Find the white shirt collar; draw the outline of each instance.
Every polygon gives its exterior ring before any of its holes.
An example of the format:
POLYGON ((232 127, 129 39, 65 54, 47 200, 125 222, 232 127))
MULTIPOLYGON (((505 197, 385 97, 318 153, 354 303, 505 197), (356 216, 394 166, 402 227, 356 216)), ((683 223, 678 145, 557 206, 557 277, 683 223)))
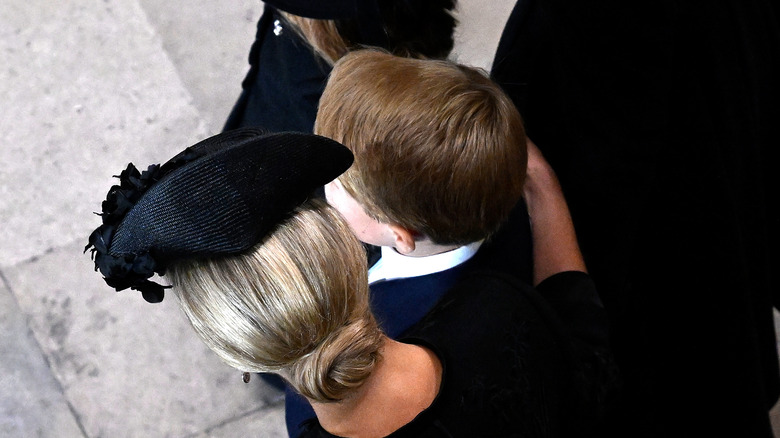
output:
POLYGON ((384 280, 391 280, 403 278, 417 277, 447 270, 466 262, 477 252, 483 241, 479 241, 442 253, 429 256, 419 257, 404 256, 391 247, 381 247, 381 257, 369 270, 369 284, 384 280))

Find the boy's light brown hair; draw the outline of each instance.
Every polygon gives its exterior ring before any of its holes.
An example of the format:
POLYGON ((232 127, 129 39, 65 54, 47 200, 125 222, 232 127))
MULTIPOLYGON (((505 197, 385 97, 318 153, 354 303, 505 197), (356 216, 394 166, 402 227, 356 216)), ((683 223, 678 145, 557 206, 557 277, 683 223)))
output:
POLYGON ((428 237, 437 244, 465 244, 488 237, 503 223, 521 196, 527 161, 525 134, 521 117, 510 99, 482 71, 445 61, 423 60, 399 57, 373 50, 360 50, 346 55, 334 67, 321 99, 315 126, 315 133, 337 140, 349 148, 355 156, 354 165, 338 179, 350 195, 358 201, 370 216, 382 222, 394 224, 428 237))

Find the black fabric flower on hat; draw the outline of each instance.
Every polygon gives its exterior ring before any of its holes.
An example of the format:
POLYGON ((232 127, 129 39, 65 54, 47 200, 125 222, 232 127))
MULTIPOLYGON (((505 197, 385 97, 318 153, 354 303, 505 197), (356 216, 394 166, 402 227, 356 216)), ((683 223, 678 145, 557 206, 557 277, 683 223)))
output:
POLYGON ((185 153, 179 155, 167 163, 166 169, 156 164, 151 165, 141 174, 131 162, 118 176, 120 183, 111 187, 107 195, 107 199, 102 203, 102 212, 103 224, 90 235, 89 242, 84 251, 91 249, 95 266, 104 276, 107 284, 119 291, 129 288, 141 291, 145 300, 152 303, 161 302, 164 296, 164 289, 170 286, 162 286, 147 279, 156 274, 164 275, 164 267, 158 265, 149 252, 116 255, 109 253, 109 247, 117 227, 125 216, 130 211, 145 192, 166 173, 197 157, 189 148, 185 153))
POLYGON ((140 173, 131 163, 119 176, 119 184, 111 187, 102 206, 102 225, 91 234, 85 251, 91 250, 96 270, 100 271, 108 285, 119 291, 130 288, 140 291, 147 302, 161 302, 167 287, 149 280, 154 274, 163 275, 169 263, 190 258, 220 256, 244 252, 260 242, 265 235, 309 197, 312 192, 344 172, 352 164, 352 154, 342 145, 329 139, 311 134, 289 133, 269 134, 259 129, 241 129, 216 135, 185 150, 163 165, 152 165, 140 173))

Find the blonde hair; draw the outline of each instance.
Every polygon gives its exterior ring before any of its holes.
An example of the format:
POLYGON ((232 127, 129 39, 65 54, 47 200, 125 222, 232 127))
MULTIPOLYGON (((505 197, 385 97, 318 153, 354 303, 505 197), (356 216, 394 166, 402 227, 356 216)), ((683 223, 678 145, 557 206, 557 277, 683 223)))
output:
POLYGON ((197 333, 214 352, 229 365, 243 371, 256 372, 276 372, 282 374, 296 390, 305 396, 321 402, 341 400, 366 379, 379 359, 379 350, 383 337, 370 310, 365 252, 336 211, 321 201, 310 201, 284 222, 260 244, 245 254, 217 259, 185 261, 170 267, 167 275, 173 284, 183 310, 197 333))
POLYGON ((521 195, 527 161, 525 133, 521 117, 511 100, 482 71, 444 61, 403 58, 375 50, 361 50, 348 53, 335 65, 320 101, 314 132, 336 140, 351 149, 356 159, 351 168, 339 178, 347 192, 358 201, 372 217, 382 222, 396 224, 425 235, 440 244, 464 244, 488 237, 504 222, 521 195))
POLYGON ((332 65, 349 51, 351 45, 338 31, 336 22, 332 20, 311 19, 291 14, 283 11, 279 11, 284 18, 310 47, 313 51, 323 59, 330 65, 332 65))

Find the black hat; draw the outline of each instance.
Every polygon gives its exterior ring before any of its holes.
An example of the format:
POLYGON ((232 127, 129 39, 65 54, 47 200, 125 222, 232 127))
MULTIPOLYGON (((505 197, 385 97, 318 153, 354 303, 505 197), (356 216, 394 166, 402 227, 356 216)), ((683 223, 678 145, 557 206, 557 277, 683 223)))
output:
POLYGON ((339 176, 352 164, 352 152, 337 142, 317 135, 297 133, 282 133, 270 134, 258 129, 241 129, 216 135, 186 149, 163 165, 153 165, 141 173, 131 163, 118 177, 121 183, 112 187, 102 205, 103 224, 92 233, 85 251, 91 248, 96 270, 100 270, 108 284, 118 291, 130 288, 140 291, 148 302, 162 302, 165 287, 149 280, 155 273, 162 275, 171 262, 184 259, 213 257, 241 253, 255 246, 271 231, 318 188, 339 176))
POLYGON ((264 0, 265 4, 294 15, 315 19, 330 20, 335 20, 340 23, 340 27, 353 28, 350 35, 352 42, 363 45, 383 47, 387 48, 389 42, 385 33, 385 27, 380 6, 378 0, 264 0))
POLYGON ((409 53, 419 53, 426 57, 443 58, 451 51, 453 43, 453 31, 456 21, 451 13, 455 6, 455 0, 264 0, 264 4, 291 14, 314 19, 334 20, 340 35, 354 45, 380 47, 405 56, 409 53))
POLYGON ((304 17, 316 19, 346 19, 358 17, 361 3, 373 2, 373 0, 272 0, 263 0, 265 4, 269 5, 292 14, 304 17))

